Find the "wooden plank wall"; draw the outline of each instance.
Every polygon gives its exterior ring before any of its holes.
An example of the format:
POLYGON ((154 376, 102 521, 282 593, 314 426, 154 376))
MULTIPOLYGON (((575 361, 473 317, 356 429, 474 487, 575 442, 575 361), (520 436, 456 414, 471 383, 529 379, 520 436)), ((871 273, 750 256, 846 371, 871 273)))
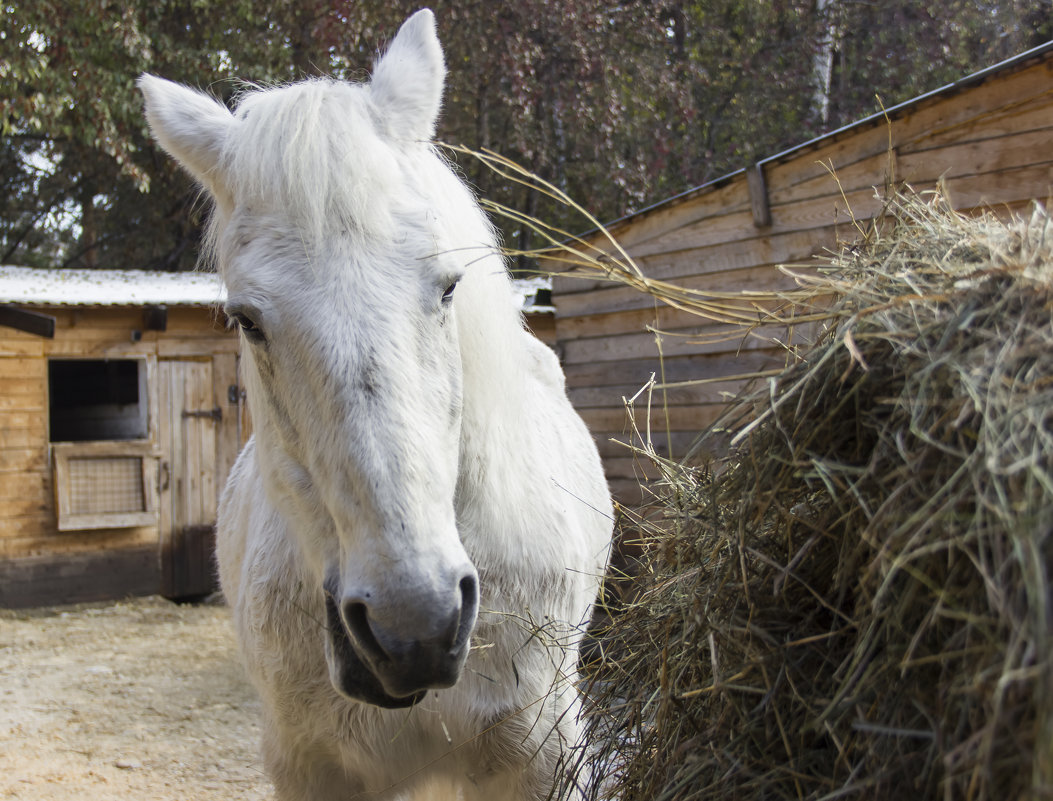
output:
MULTIPOLYGON (((147 585, 158 587, 155 578, 142 574, 151 564, 156 571, 159 532, 156 526, 93 531, 61 532, 57 531, 52 468, 49 455, 47 358, 192 358, 212 360, 224 385, 215 389, 216 404, 226 404, 227 384, 236 383, 237 338, 224 330, 212 309, 169 307, 166 332, 146 331, 141 308, 80 308, 58 307, 37 309, 56 317, 55 338, 47 339, 0 326, 0 606, 42 602, 45 595, 57 603, 56 588, 66 587, 69 592, 58 601, 88 600, 105 590, 108 579, 115 595, 140 592, 147 585), (101 563, 136 565, 133 571, 95 571, 101 563)), ((224 477, 240 446, 235 429, 225 434, 216 457, 224 477)))
MULTIPOLYGON (((1034 198, 1045 202, 1053 193, 1053 58, 1048 53, 1025 65, 991 75, 981 84, 914 104, 890 122, 857 127, 761 166, 771 215, 769 225, 756 225, 746 172, 620 224, 611 230, 648 276, 703 290, 728 291, 787 288, 792 282, 775 265, 803 262, 857 236, 850 219, 866 221, 881 211, 874 187, 881 188, 889 177, 922 190, 944 180, 952 203, 961 211, 989 207, 1001 214, 1025 212, 1034 198)), ((699 337, 714 330, 691 315, 658 305, 650 297, 623 286, 597 281, 557 277, 554 282, 557 347, 564 361, 569 395, 596 437, 614 492, 629 504, 640 500, 639 478, 649 474, 621 443, 631 435, 622 398, 633 396, 653 372, 672 387, 652 397, 652 439, 660 453, 677 458, 724 407, 726 393, 738 390, 740 382, 727 378, 782 364, 782 356, 760 337, 699 345, 699 337), (719 379, 714 384, 682 384, 696 379, 719 379), (648 327, 666 332, 658 343, 648 327)), ((644 427, 646 414, 637 412, 638 425, 644 427)))

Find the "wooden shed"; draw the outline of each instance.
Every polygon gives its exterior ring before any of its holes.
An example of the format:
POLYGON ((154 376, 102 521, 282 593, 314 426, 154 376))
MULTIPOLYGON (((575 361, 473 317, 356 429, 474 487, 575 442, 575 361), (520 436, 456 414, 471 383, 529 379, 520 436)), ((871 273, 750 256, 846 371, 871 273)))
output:
POLYGON ((134 271, 58 270, 0 267, 0 606, 13 607, 160 593, 173 597, 199 596, 214 589, 213 534, 217 496, 243 439, 243 400, 237 377, 238 336, 226 330, 214 305, 223 297, 219 277, 209 274, 165 274, 134 271))
MULTIPOLYGON (((943 181, 952 204, 960 210, 990 209, 999 214, 1026 213, 1033 200, 1046 201, 1053 190, 1053 42, 1008 61, 673 198, 612 224, 609 229, 648 276, 704 291, 772 290, 793 284, 775 265, 807 262, 857 235, 851 219, 864 222, 881 212, 876 192, 888 182, 906 182, 920 191, 943 181)), ((728 395, 742 386, 737 376, 783 364, 784 356, 763 334, 717 342, 705 338, 714 331, 692 315, 657 305, 650 297, 616 283, 557 277, 554 284, 555 338, 565 366, 569 395, 597 438, 613 490, 628 503, 639 499, 640 464, 621 443, 630 438, 623 398, 634 395, 653 372, 664 385, 652 396, 651 433, 659 452, 676 458, 722 410, 728 395)))

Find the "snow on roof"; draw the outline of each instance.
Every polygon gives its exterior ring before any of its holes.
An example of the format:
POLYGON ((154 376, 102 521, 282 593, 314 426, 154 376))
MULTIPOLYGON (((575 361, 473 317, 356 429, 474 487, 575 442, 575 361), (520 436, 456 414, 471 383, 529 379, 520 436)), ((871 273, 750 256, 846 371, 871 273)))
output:
POLYGON ((555 308, 551 304, 551 300, 545 302, 543 298, 539 300, 539 293, 545 290, 552 291, 552 280, 550 276, 540 276, 538 277, 512 279, 513 290, 520 296, 522 311, 527 314, 536 313, 545 313, 554 312, 555 308))
MULTIPOLYGON (((219 276, 214 273, 192 272, 172 273, 134 270, 50 269, 0 265, 0 303, 10 303, 52 306, 116 306, 169 305, 210 306, 224 302, 227 293, 219 276)), ((540 313, 554 311, 550 305, 538 302, 538 291, 551 289, 551 279, 546 277, 513 280, 513 286, 520 298, 524 313, 540 313)))
POLYGON ((218 275, 213 273, 194 272, 172 273, 136 270, 47 269, 0 265, 0 302, 39 305, 115 306, 164 305, 212 306, 225 300, 225 289, 218 275))

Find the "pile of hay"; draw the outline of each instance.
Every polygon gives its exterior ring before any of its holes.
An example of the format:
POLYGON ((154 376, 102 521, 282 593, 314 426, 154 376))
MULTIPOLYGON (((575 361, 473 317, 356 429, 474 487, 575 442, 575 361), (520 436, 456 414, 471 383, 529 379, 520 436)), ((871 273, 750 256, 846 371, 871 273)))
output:
POLYGON ((824 332, 794 365, 737 403, 708 437, 732 436, 731 457, 702 470, 660 465, 668 473, 658 513, 637 521, 647 545, 636 578, 638 593, 611 622, 591 690, 592 737, 588 797, 640 801, 703 799, 963 798, 984 799, 1053 798, 1053 227, 1044 211, 1015 224, 960 217, 935 202, 899 198, 884 224, 835 260, 829 274, 811 287, 816 297, 834 298, 824 332))

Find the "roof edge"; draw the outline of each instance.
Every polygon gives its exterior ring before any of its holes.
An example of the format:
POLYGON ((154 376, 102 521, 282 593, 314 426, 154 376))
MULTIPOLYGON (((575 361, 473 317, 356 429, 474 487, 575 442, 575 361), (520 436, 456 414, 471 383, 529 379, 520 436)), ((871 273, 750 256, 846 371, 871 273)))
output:
MULTIPOLYGON (((810 139, 751 164, 750 168, 785 162, 800 153, 819 146, 853 131, 877 124, 887 119, 897 118, 928 100, 952 96, 964 90, 980 84, 996 74, 1027 66, 1029 62, 1053 54, 1053 39, 991 66, 969 74, 955 81, 810 139)), ((746 174, 748 167, 743 167, 663 199, 641 209, 603 224, 603 228, 610 230, 635 219, 726 184, 746 174)), ((593 228, 579 235, 585 237, 596 233, 601 229, 593 228)))

